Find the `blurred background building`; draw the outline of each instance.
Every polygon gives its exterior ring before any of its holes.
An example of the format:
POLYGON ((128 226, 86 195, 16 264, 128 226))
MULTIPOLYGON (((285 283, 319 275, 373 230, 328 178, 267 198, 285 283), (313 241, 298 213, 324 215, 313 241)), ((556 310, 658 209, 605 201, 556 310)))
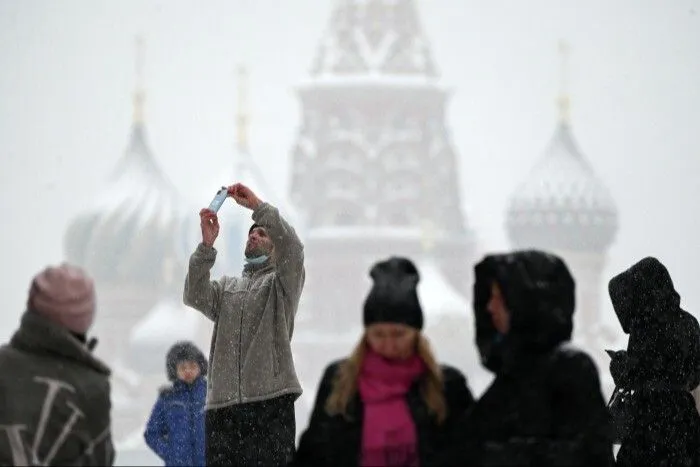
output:
MULTIPOLYGON (((444 87, 413 0, 337 0, 308 78, 296 90, 301 106, 297 139, 291 150, 291 186, 288 195, 269 185, 248 144, 247 80, 245 67, 238 73, 238 103, 230 162, 210 180, 176 188, 157 164, 147 143, 142 41, 137 41, 134 113, 127 148, 90 208, 73 219, 64 236, 65 258, 86 268, 95 278, 99 293, 98 354, 113 367, 114 433, 122 466, 156 461, 144 445, 142 433, 159 386, 165 383, 165 352, 176 340, 191 339, 207 354, 213 325, 182 303, 182 287, 189 255, 199 242, 198 204, 222 186, 243 180, 264 199, 276 204, 295 226, 305 244, 307 280, 295 328, 293 348, 304 393, 297 403, 297 430, 305 429, 321 372, 326 364, 349 353, 361 334, 361 308, 370 283, 368 272, 371 263, 393 254, 411 257, 421 270, 419 293, 426 317, 426 331, 440 360, 464 370, 474 393, 481 393, 492 378, 480 365, 474 341, 471 294, 473 264, 485 253, 465 214, 463 194, 457 176, 460 160, 454 147, 445 113, 451 91, 444 87)), ((608 363, 603 349, 615 346, 621 336, 604 326, 599 310, 604 290, 602 271, 618 225, 616 204, 575 140, 566 86, 566 46, 562 44, 562 91, 559 97, 560 117, 546 152, 518 187, 503 188, 513 190, 505 227, 513 248, 544 248, 564 256, 577 279, 576 343, 594 355, 604 378, 608 363)), ((230 202, 220 212, 226 221, 216 245, 219 253, 213 275, 239 274, 250 213, 230 202)), ((612 391, 610 379, 604 380, 606 394, 612 391)))

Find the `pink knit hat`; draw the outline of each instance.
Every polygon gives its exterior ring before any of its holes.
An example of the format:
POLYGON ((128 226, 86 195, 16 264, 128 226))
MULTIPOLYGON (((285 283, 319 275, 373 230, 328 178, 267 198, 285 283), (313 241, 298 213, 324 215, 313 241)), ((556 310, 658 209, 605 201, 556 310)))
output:
POLYGON ((29 307, 46 318, 78 334, 85 334, 93 322, 96 301, 93 281, 79 268, 65 263, 57 267, 48 267, 36 276, 33 280, 29 295, 29 307))

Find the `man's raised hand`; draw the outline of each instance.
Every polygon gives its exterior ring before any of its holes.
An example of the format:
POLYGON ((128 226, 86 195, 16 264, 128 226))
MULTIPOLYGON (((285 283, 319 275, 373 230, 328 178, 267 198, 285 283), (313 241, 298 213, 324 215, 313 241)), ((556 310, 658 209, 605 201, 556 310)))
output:
POLYGON ((207 246, 212 247, 219 233, 220 228, 217 213, 205 208, 200 211, 200 223, 202 235, 202 242, 207 246))
POLYGON ((255 210, 262 202, 255 194, 251 189, 241 183, 237 183, 228 187, 228 192, 231 197, 240 205, 252 210, 255 210))

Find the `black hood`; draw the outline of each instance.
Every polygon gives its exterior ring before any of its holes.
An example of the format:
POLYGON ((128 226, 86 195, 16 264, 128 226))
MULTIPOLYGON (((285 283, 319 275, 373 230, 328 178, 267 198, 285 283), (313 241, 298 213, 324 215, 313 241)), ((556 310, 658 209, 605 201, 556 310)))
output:
POLYGON ((202 377, 207 375, 207 361, 203 353, 198 349, 194 343, 187 341, 181 341, 173 345, 168 352, 166 358, 166 370, 169 381, 177 381, 177 364, 186 361, 195 361, 199 366, 202 377))
POLYGON ((669 273, 665 266, 655 258, 647 257, 638 262, 625 271, 612 278, 609 282, 608 288, 613 307, 624 332, 629 334, 632 326, 637 324, 641 325, 655 319, 666 319, 677 312, 680 306, 680 296, 676 291, 669 273))
POLYGON ((554 255, 535 250, 525 250, 504 254, 488 255, 475 266, 475 280, 473 294, 476 331, 476 341, 484 366, 495 372, 499 371, 505 358, 517 358, 519 354, 548 352, 562 343, 570 340, 573 328, 573 316, 575 305, 575 285, 572 275, 562 259, 554 255), (499 285, 507 308, 510 314, 510 329, 506 336, 500 336, 494 327, 487 307, 491 294, 491 286, 494 281, 499 285))
POLYGON ((618 385, 640 385, 651 383, 694 389, 700 382, 700 326, 697 319, 680 307, 680 296, 675 289, 667 268, 655 258, 646 257, 610 280, 608 289, 615 312, 625 333, 629 334, 627 353, 621 357, 625 361, 623 366, 614 357, 611 369, 621 367, 612 374, 618 385))

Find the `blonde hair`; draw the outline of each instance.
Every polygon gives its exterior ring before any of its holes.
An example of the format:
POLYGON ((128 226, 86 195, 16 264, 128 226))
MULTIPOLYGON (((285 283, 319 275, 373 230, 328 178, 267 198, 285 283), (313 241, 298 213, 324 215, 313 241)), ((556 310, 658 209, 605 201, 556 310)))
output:
MULTIPOLYGON (((350 420, 347 409, 350 402, 357 392, 358 378, 361 367, 368 345, 364 335, 347 360, 341 363, 333 381, 332 390, 325 404, 326 412, 330 415, 340 415, 350 420)), ((422 333, 418 333, 416 340, 416 351, 421 360, 426 364, 427 370, 420 378, 419 382, 421 395, 428 408, 429 412, 433 415, 439 424, 443 423, 447 415, 447 408, 443 390, 443 378, 442 371, 434 356, 429 343, 422 333)))

